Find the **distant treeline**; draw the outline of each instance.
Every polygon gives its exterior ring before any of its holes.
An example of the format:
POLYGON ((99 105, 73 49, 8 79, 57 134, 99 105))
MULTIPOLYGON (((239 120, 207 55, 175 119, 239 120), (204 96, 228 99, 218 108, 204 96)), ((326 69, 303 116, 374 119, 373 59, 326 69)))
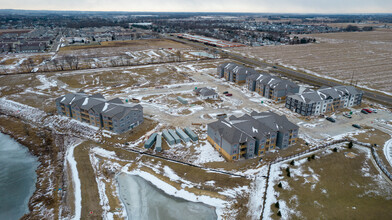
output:
POLYGON ((353 25, 349 25, 344 29, 348 32, 366 31, 372 31, 373 29, 373 27, 371 26, 365 26, 361 28, 357 26, 353 25))

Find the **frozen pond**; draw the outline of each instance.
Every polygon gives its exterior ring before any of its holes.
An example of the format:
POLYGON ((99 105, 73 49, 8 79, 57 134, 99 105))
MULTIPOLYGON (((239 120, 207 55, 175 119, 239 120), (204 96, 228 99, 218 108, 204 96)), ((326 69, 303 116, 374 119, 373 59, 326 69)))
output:
POLYGON ((8 136, 0 133, 0 201, 0 219, 19 219, 25 214, 29 212, 28 207, 28 202, 34 191, 35 191, 36 175, 35 171, 38 165, 36 158, 29 153, 27 148, 21 145, 8 136))
POLYGON ((192 220, 202 220, 217 219, 215 208, 201 203, 190 202, 185 200, 168 195, 161 190, 157 188, 149 182, 138 176, 122 173, 118 175, 117 180, 119 184, 120 192, 120 196, 122 201, 126 207, 127 211, 128 219, 133 220, 139 219, 160 220, 172 219, 185 220, 183 219, 192 220))

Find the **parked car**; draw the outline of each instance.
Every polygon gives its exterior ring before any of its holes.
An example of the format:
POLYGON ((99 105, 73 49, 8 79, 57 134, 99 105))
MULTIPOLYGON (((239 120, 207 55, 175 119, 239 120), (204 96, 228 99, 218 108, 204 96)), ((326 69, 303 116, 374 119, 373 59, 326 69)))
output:
POLYGON ((357 124, 352 124, 352 126, 356 128, 361 129, 361 126, 357 124))
POLYGON ((325 119, 331 122, 335 123, 337 121, 335 119, 331 117, 328 117, 325 119))
POLYGON ((223 94, 228 94, 228 91, 224 91, 223 94))
POLYGON ((373 112, 369 109, 364 109, 366 108, 362 109, 363 110, 367 112, 367 113, 371 113, 373 112))
POLYGON ((224 95, 226 96, 232 96, 232 94, 231 93, 227 93, 227 94, 224 95))
POLYGON ((363 109, 362 108, 361 113, 366 114, 370 114, 368 112, 363 109))
POLYGON ((372 109, 370 110, 374 113, 377 113, 378 112, 377 109, 372 109))
POLYGON ((352 118, 352 116, 348 113, 343 113, 343 116, 348 118, 352 118))

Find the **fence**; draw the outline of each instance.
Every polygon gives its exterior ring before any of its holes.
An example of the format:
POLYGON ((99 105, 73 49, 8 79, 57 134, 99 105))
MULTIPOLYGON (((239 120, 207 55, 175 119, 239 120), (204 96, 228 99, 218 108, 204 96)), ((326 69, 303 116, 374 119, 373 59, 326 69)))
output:
POLYGON ((318 150, 323 149, 332 145, 340 143, 346 142, 350 141, 347 139, 343 139, 341 140, 336 140, 329 143, 323 144, 323 145, 311 148, 299 153, 295 154, 282 158, 278 158, 275 160, 271 162, 273 164, 288 160, 299 156, 304 155, 308 153, 313 152, 318 150))
POLYGON ((392 181, 392 174, 386 169, 384 164, 378 155, 372 144, 360 142, 358 141, 347 139, 342 139, 340 140, 336 140, 329 143, 324 144, 320 146, 311 148, 299 153, 295 154, 282 158, 278 158, 275 160, 271 162, 271 164, 275 164, 284 161, 292 159, 306 154, 312 152, 322 149, 323 149, 332 145, 340 143, 352 141, 353 144, 355 144, 363 146, 371 149, 372 155, 377 165, 384 174, 392 181))
POLYGON ((378 154, 374 148, 375 147, 371 147, 371 151, 374 158, 376 162, 379 167, 390 180, 392 181, 392 176, 390 172, 385 168, 385 166, 382 161, 379 157, 378 154))

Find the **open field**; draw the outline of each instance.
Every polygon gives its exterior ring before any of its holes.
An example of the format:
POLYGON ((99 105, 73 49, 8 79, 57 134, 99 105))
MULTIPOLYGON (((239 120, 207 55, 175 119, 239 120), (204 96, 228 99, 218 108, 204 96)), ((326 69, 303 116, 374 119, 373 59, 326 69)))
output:
POLYGON ((74 50, 88 50, 101 48, 106 48, 106 51, 113 50, 128 50, 133 51, 149 49, 170 48, 178 49, 189 48, 189 47, 183 44, 176 42, 164 39, 149 39, 147 40, 137 40, 117 41, 113 41, 101 42, 100 45, 70 46, 64 47, 60 49, 60 53, 67 51, 74 50))
POLYGON ((392 64, 390 60, 392 52, 392 44, 391 31, 382 31, 360 32, 332 33, 324 34, 303 35, 303 36, 316 38, 319 43, 314 44, 298 45, 269 46, 248 48, 237 48, 232 50, 255 59, 263 60, 267 62, 274 63, 290 68, 316 75, 333 78, 346 83, 350 83, 354 77, 354 83, 358 81, 358 85, 385 92, 392 94, 392 79, 389 77, 391 73, 392 64))
MULTIPOLYGON (((279 203, 281 213, 283 218, 314 219, 322 218, 345 219, 362 219, 365 215, 367 219, 390 219, 392 216, 387 207, 392 207, 392 191, 389 183, 387 183, 375 168, 370 158, 370 154, 367 149, 355 146, 352 150, 340 147, 336 153, 331 150, 326 150, 320 153, 317 153, 315 158, 309 161, 305 158, 295 162, 295 165, 285 164, 277 165, 276 170, 279 175, 275 175, 274 188, 276 199, 279 203), (291 177, 287 176, 286 167, 290 169, 291 177), (282 187, 277 186, 281 183, 282 187)), ((277 215, 278 210, 275 206, 275 201, 271 206, 271 214, 273 219, 280 219, 277 215)))
POLYGON ((131 66, 154 63, 160 63, 181 61, 205 59, 212 55, 205 56, 201 55, 193 55, 202 52, 193 49, 186 45, 171 40, 155 39, 147 40, 117 41, 104 42, 100 45, 80 46, 70 46, 66 49, 62 49, 57 53, 34 53, 12 54, 0 54, 0 74, 9 74, 35 72, 44 72, 102 68, 108 67, 131 66))

